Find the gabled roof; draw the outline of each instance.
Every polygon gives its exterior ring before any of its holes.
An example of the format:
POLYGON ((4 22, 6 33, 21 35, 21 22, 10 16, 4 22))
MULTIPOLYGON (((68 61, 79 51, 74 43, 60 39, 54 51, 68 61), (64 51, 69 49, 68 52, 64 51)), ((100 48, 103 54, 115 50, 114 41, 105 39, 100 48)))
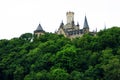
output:
POLYGON ((34 32, 44 32, 43 28, 42 27, 40 23, 37 28, 34 32))
POLYGON ((84 24, 83 28, 89 28, 88 22, 87 21, 87 17, 85 16, 84 24))

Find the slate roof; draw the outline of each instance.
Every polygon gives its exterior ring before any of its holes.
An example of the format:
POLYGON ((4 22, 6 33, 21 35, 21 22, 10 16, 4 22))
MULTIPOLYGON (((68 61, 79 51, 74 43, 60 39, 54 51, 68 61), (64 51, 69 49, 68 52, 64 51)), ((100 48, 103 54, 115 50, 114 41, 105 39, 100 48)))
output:
POLYGON ((60 25, 60 28, 63 28, 64 25, 63 20, 60 25))
POLYGON ((67 31, 65 32, 69 35, 74 35, 83 34, 83 30, 81 29, 79 30, 67 31))
POLYGON ((44 32, 43 28, 42 27, 40 23, 37 28, 34 32, 44 32))
POLYGON ((85 16, 84 24, 83 28, 89 28, 88 22, 87 21, 87 17, 85 16))

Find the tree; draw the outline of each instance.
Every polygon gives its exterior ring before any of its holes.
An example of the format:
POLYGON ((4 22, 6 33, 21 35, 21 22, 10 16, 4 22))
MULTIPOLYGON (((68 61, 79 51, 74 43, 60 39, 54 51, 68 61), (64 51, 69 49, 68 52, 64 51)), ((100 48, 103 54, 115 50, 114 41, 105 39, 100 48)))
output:
POLYGON ((76 71, 72 71, 71 74, 71 79, 74 80, 84 80, 84 74, 81 72, 76 71))
POLYGON ((23 80, 24 76, 24 67, 22 66, 17 66, 14 72, 13 71, 14 76, 14 80, 23 80))
POLYGON ((74 68, 74 63, 75 65, 74 60, 77 56, 76 54, 76 50, 75 46, 67 44, 67 46, 66 44, 63 48, 62 46, 62 50, 57 52, 55 56, 55 58, 53 55, 52 61, 55 65, 59 67, 64 68, 69 72, 71 72, 74 68))
POLYGON ((108 63, 102 65, 102 67, 104 71, 104 79, 107 80, 115 80, 120 79, 120 59, 119 59, 115 56, 113 56, 108 62, 108 63))
POLYGON ((120 28, 118 27, 114 27, 98 32, 95 36, 88 34, 83 35, 82 37, 70 40, 71 39, 66 38, 62 35, 59 35, 51 33, 46 33, 38 38, 34 38, 32 42, 32 35, 31 33, 27 33, 23 34, 18 38, 13 38, 9 40, 0 40, 0 79, 3 80, 54 80, 119 80, 120 78, 120 28))
POLYGON ((68 73, 63 69, 57 68, 58 69, 54 69, 49 73, 51 73, 52 79, 50 80, 69 80, 69 76, 70 77, 68 73))
POLYGON ((33 38, 32 33, 24 33, 26 34, 22 34, 20 37, 20 39, 30 42, 32 39, 33 38))
POLYGON ((120 33, 120 28, 118 27, 111 27, 113 28, 109 28, 109 29, 98 32, 98 34, 97 34, 99 37, 99 42, 101 45, 103 50, 104 49, 108 47, 113 48, 114 48, 119 46, 120 44, 120 35, 119 37, 120 33))

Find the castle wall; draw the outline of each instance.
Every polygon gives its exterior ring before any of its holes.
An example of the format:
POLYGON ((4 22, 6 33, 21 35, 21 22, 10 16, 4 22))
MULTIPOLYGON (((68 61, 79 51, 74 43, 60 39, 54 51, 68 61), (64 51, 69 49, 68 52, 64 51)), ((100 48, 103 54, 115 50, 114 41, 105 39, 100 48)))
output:
POLYGON ((57 34, 63 34, 66 38, 67 36, 64 31, 64 30, 60 28, 57 32, 57 34))
POLYGON ((71 39, 79 37, 82 37, 84 35, 82 34, 79 34, 75 35, 70 35, 69 38, 71 39))
POLYGON ((39 36, 44 35, 44 33, 38 32, 39 33, 33 33, 38 36, 36 37, 41 37, 39 36))

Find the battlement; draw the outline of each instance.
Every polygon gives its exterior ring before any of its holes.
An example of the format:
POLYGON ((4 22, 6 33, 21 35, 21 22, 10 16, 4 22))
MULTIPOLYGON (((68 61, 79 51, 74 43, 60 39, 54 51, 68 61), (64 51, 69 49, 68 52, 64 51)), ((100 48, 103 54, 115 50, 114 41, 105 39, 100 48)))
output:
POLYGON ((67 21, 67 23, 71 24, 74 20, 74 12, 69 11, 69 12, 66 13, 67 21))
POLYGON ((70 11, 65 14, 67 15, 75 15, 73 14, 75 13, 70 11))

